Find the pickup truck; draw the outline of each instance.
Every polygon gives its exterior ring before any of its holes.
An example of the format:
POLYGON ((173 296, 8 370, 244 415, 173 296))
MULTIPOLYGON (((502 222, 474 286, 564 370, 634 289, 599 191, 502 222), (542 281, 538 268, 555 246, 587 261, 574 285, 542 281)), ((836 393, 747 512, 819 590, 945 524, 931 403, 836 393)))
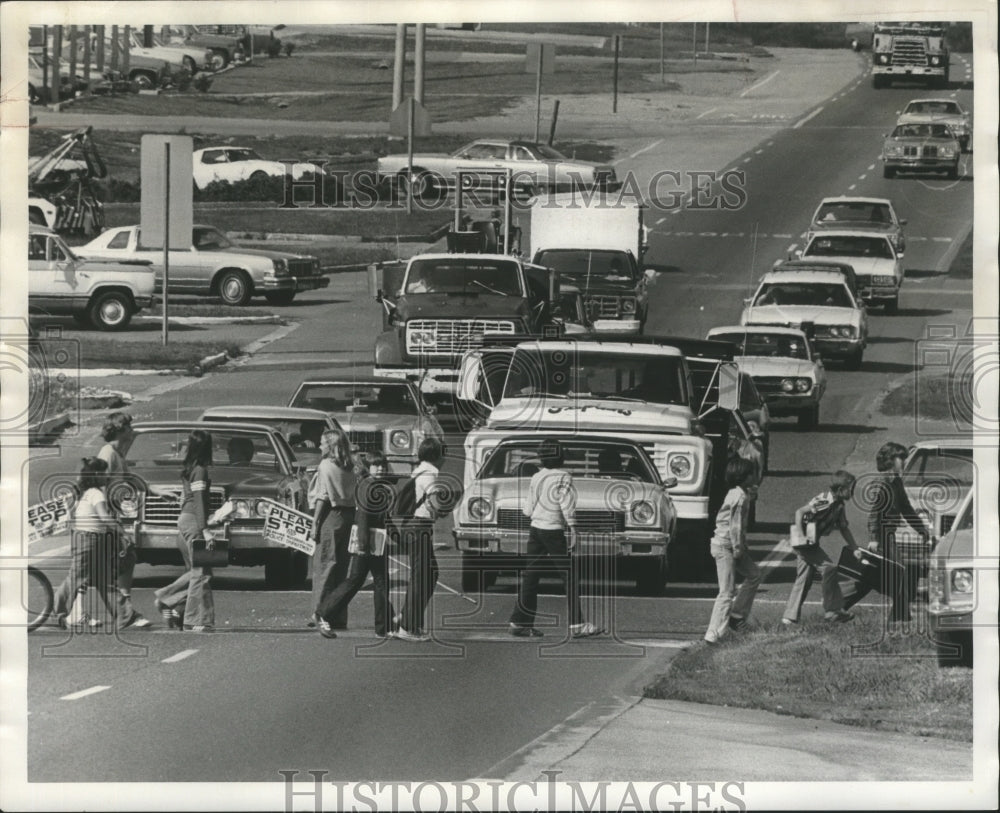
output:
POLYGON ((467 350, 480 348, 494 340, 507 341, 514 337, 562 332, 562 323, 552 314, 559 295, 556 272, 505 254, 459 254, 436 253, 414 256, 405 266, 394 264, 369 267, 369 280, 372 294, 383 307, 383 331, 376 339, 373 370, 378 377, 418 381, 426 400, 449 401, 456 391, 460 358, 467 350))
POLYGON ((30 223, 28 245, 29 291, 29 309, 46 313, 71 315, 79 322, 108 331, 123 330, 136 312, 151 305, 154 299, 154 273, 148 261, 89 260, 76 256, 60 236, 44 227, 30 223))
POLYGON ((570 282, 581 290, 587 315, 592 323, 594 332, 641 333, 647 316, 647 277, 641 264, 647 246, 646 230, 643 224, 644 207, 639 203, 620 200, 612 205, 605 202, 581 206, 576 195, 566 196, 551 195, 537 198, 531 208, 530 231, 531 255, 534 263, 555 269, 563 281, 570 282))

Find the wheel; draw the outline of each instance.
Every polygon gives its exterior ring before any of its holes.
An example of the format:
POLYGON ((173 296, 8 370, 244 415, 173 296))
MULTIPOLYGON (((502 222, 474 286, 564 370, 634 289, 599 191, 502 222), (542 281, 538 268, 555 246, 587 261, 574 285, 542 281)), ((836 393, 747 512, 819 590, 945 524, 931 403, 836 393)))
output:
POLYGON ((959 176, 959 172, 957 164, 956 165, 948 169, 945 177, 949 180, 957 180, 959 176))
POLYGON ((863 349, 859 348, 844 359, 844 368, 848 370, 858 370, 862 367, 863 349))
POLYGON ((198 67, 196 61, 192 57, 185 55, 182 59, 182 65, 193 77, 198 71, 198 67))
POLYGON ((805 409, 798 414, 798 426, 801 428, 815 428, 819 423, 819 404, 805 409))
POLYGON ((642 596, 658 597, 663 595, 666 583, 666 567, 663 559, 658 559, 654 562, 640 562, 635 577, 636 591, 642 596))
POLYGON ((257 170, 249 176, 249 180, 258 182, 269 177, 267 173, 261 170, 257 170))
POLYGON ((296 293, 295 291, 278 291, 278 292, 265 293, 265 299, 269 304, 281 306, 288 305, 293 301, 296 293))
POLYGON ((229 61, 229 54, 223 49, 213 49, 211 53, 210 65, 213 70, 220 70, 228 65, 229 61))
POLYGON ((887 179, 893 179, 897 173, 895 167, 885 166, 883 170, 883 177, 887 179))
POLYGON ((964 667, 971 668, 973 664, 972 630, 945 632, 939 630, 934 633, 936 645, 938 663, 939 667, 964 667))
POLYGON ((27 568, 27 581, 24 599, 24 604, 26 611, 26 627, 28 632, 32 632, 43 624, 51 615, 54 605, 54 593, 50 582, 42 571, 30 565, 27 568))
POLYGON ((884 313, 888 315, 894 315, 898 313, 898 303, 899 305, 898 294, 894 299, 886 301, 884 305, 884 313))
POLYGON ((109 291, 95 296, 88 309, 88 317, 90 322, 100 330, 109 331, 121 330, 128 326, 134 311, 130 297, 125 293, 117 291, 109 291))
POLYGON ((130 77, 136 88, 141 90, 154 88, 157 84, 158 78, 156 75, 145 71, 135 71, 130 77))
POLYGON ((218 279, 217 286, 219 295, 225 304, 233 306, 244 305, 249 302, 252 296, 252 284, 246 273, 242 270, 230 269, 222 273, 218 279))

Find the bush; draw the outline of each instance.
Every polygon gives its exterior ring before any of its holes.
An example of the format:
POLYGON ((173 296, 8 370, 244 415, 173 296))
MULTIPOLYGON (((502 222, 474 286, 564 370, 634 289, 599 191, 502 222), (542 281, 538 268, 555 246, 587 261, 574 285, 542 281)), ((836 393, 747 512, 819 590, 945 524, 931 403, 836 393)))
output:
POLYGON ((287 58, 291 56, 295 48, 295 44, 291 42, 286 42, 284 45, 284 52, 287 58))
POLYGON ((196 74, 193 80, 193 84, 196 90, 203 93, 207 92, 213 83, 213 79, 207 72, 201 72, 196 74))

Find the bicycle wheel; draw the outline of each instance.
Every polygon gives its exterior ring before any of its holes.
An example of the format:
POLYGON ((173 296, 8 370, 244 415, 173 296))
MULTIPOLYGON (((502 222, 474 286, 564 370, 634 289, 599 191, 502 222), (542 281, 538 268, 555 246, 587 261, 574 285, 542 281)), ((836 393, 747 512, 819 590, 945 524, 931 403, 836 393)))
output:
POLYGON ((27 566, 27 584, 24 598, 26 611, 27 631, 32 632, 44 623, 51 615, 54 605, 54 594, 52 586, 45 574, 36 567, 27 566))

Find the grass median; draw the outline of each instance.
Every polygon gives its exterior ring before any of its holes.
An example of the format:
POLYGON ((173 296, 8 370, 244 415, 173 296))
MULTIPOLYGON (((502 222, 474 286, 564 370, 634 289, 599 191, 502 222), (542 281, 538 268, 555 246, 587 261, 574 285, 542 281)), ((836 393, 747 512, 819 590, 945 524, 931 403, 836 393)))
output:
POLYGON ((884 631, 879 613, 861 613, 849 624, 829 624, 820 618, 804 620, 794 631, 764 629, 735 634, 715 647, 698 644, 680 653, 672 662, 670 670, 644 689, 645 697, 699 702, 716 705, 760 709, 798 717, 821 719, 866 728, 971 742, 973 690, 972 669, 938 668, 933 643, 926 634, 890 635, 884 631))

